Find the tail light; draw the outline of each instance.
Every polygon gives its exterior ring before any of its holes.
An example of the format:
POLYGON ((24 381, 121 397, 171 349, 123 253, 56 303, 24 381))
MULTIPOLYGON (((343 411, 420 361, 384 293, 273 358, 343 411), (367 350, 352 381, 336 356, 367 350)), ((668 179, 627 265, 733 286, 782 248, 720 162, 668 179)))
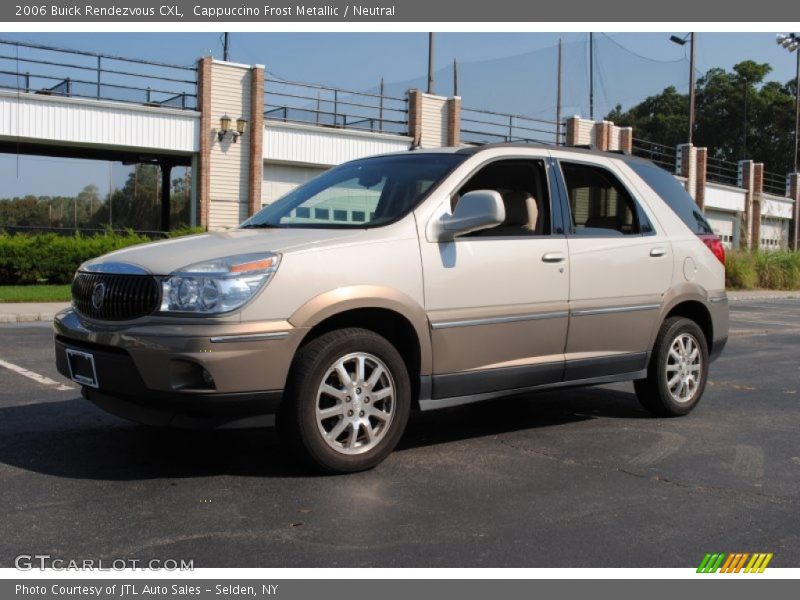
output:
POLYGON ((698 234, 698 236, 711 251, 718 260, 724 265, 725 263, 725 249, 719 237, 713 234, 698 234))

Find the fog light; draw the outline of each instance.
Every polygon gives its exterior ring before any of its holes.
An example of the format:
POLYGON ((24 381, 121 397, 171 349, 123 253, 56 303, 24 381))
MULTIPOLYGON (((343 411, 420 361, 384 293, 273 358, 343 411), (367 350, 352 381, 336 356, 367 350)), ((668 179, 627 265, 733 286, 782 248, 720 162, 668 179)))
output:
POLYGON ((215 387, 213 376, 204 368, 202 370, 202 377, 203 381, 207 387, 211 388, 215 387))

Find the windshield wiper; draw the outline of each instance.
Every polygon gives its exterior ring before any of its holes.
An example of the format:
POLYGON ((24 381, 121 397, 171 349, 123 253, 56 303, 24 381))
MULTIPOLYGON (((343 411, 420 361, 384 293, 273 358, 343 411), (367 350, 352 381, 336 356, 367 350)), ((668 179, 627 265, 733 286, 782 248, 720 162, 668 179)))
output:
POLYGON ((283 228, 283 226, 278 224, 268 223, 250 223, 252 224, 243 225, 239 228, 245 229, 250 228, 262 229, 271 228, 283 228))

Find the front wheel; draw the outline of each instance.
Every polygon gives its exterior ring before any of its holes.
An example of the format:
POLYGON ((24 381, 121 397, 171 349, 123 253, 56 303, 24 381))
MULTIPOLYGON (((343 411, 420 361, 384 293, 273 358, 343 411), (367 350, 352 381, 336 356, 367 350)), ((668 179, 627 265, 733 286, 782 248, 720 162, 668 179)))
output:
POLYGON ((295 359, 278 423, 281 433, 301 457, 324 471, 338 473, 361 471, 376 466, 393 450, 402 435, 408 420, 411 402, 411 388, 407 368, 401 356, 390 342, 373 331, 359 328, 347 328, 326 333, 303 347, 295 359))
POLYGON ((633 382, 639 402, 649 411, 659 416, 680 416, 689 413, 699 401, 703 393, 707 379, 709 358, 707 341, 703 332, 695 322, 683 317, 672 317, 665 320, 656 339, 648 370, 647 378, 633 382))

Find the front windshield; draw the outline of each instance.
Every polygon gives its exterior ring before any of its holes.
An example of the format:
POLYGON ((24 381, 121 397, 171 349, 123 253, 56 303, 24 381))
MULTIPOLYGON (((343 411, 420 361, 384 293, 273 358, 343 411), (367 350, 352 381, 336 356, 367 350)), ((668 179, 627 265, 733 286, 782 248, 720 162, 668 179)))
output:
POLYGON ((264 208, 242 224, 242 228, 272 227, 365 228, 388 224, 402 217, 412 210, 437 183, 467 157, 461 154, 410 154, 404 155, 389 155, 350 162, 331 169, 264 208))

